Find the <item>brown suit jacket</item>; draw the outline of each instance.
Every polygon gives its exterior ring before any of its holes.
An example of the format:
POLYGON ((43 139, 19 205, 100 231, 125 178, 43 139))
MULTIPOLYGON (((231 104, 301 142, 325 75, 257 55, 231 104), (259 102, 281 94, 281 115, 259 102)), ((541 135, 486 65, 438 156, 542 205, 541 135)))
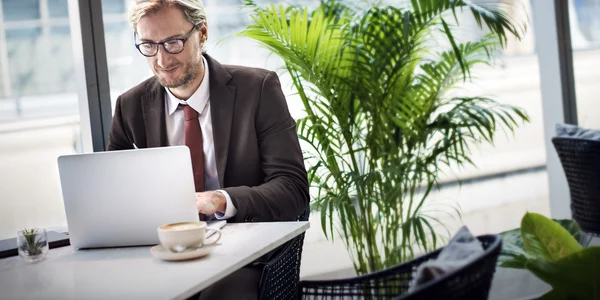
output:
MULTIPOLYGON (((216 160, 219 183, 230 196, 237 210, 236 216, 230 219, 231 222, 295 221, 307 207, 309 199, 307 175, 296 131, 296 123, 290 115, 277 75, 273 72, 261 69, 237 66, 222 65, 209 56, 205 55, 210 73, 209 79, 211 112, 216 160)), ((165 121, 165 90, 154 77, 143 82, 121 95, 117 100, 109 137, 108 150, 132 149, 134 143, 138 148, 168 146, 165 121)))

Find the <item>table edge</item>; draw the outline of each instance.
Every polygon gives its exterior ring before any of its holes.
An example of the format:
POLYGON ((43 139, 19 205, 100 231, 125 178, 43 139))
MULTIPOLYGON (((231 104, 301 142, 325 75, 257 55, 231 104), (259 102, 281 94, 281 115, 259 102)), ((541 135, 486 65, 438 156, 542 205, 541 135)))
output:
MULTIPOLYGON (((244 266, 249 264, 264 255, 280 246, 306 231, 310 228, 310 221, 300 221, 297 223, 304 223, 300 227, 287 234, 276 242, 252 255, 243 259, 239 264, 244 266)), ((178 294, 174 299, 187 299, 234 272, 239 269, 233 266, 222 270, 215 276, 211 277, 210 279, 200 283, 183 292, 178 294)))

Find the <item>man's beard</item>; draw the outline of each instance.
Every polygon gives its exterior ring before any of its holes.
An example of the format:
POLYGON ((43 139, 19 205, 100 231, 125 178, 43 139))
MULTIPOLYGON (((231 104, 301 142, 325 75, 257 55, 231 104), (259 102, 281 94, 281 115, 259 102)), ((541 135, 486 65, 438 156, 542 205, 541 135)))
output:
POLYGON ((183 87, 191 83, 196 79, 197 73, 199 69, 202 62, 201 60, 197 60, 187 65, 184 71, 184 75, 178 80, 174 82, 170 83, 163 81, 158 74, 154 74, 159 80, 160 84, 164 87, 169 88, 176 88, 183 87))

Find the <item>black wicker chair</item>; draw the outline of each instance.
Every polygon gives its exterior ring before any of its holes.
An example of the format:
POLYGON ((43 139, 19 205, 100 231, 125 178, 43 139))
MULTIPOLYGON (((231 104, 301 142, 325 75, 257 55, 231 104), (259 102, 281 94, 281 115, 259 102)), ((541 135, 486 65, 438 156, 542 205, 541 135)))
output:
POLYGON ((584 232, 596 236, 600 235, 600 141, 589 140, 573 138, 553 138, 552 141, 560 159, 569 187, 571 199, 571 207, 573 218, 580 226, 584 232))
MULTIPOLYGON (((259 300, 285 300, 294 299, 297 297, 301 258, 304 238, 304 232, 282 246, 276 255, 272 258, 264 265, 259 287, 259 300)), ((299 221, 308 221, 309 217, 310 209, 308 206, 306 210, 299 218, 299 221)))
POLYGON ((485 235, 477 237, 486 251, 470 263, 453 272, 447 274, 433 281, 425 283, 412 292, 408 293, 409 284, 412 280, 417 267, 424 262, 434 259, 440 254, 440 249, 408 262, 377 272, 353 278, 328 281, 300 281, 299 299, 438 299, 467 299, 472 300, 487 299, 502 242, 500 235, 485 235))

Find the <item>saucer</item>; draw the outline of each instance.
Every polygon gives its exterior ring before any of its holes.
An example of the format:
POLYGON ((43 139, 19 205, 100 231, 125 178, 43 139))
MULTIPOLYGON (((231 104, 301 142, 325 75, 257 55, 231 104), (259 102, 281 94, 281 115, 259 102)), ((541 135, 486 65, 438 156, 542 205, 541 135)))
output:
POLYGON ((188 249, 182 252, 173 252, 165 248, 161 245, 158 245, 151 248, 150 251, 153 256, 160 259, 170 261, 175 261, 188 260, 197 258, 205 256, 212 252, 213 246, 205 246, 198 248, 188 249))

